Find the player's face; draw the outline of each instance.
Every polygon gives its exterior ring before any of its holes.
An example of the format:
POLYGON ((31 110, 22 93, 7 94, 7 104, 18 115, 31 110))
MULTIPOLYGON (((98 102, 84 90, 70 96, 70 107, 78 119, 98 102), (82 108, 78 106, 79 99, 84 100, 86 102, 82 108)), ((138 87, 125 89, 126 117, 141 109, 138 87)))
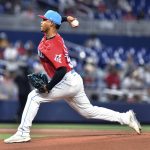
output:
POLYGON ((47 32, 50 28, 52 24, 52 22, 46 19, 43 19, 41 22, 41 31, 43 32, 47 32))

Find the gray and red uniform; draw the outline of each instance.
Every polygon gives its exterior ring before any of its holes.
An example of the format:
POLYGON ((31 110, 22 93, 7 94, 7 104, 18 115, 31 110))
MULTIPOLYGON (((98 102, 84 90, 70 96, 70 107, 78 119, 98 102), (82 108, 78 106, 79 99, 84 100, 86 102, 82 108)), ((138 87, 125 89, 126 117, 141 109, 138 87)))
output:
MULTIPOLYGON (((22 117, 21 123, 18 129, 17 133, 22 135, 25 136, 30 134, 30 127, 34 118, 37 113, 38 110, 41 103, 46 102, 50 102, 58 100, 63 99, 74 109, 83 116, 87 118, 96 119, 101 119, 109 121, 113 121, 118 122, 122 124, 126 124, 128 123, 128 119, 126 113, 120 113, 106 108, 94 106, 92 105, 91 104, 84 91, 83 81, 80 75, 71 68, 73 68, 70 62, 69 56, 68 55, 68 51, 61 36, 57 33, 56 36, 50 39, 46 39, 45 35, 41 41, 38 47, 38 54, 40 58, 42 64, 45 70, 49 76, 53 79, 56 73, 59 68, 66 68, 66 73, 65 71, 64 76, 61 76, 62 79, 58 82, 59 83, 55 82, 49 93, 44 93, 42 94, 38 93, 38 90, 34 90, 29 93, 27 101, 22 117)), ((59 75, 58 78, 60 79, 59 75)), ((58 81, 57 79, 55 80, 58 81)))

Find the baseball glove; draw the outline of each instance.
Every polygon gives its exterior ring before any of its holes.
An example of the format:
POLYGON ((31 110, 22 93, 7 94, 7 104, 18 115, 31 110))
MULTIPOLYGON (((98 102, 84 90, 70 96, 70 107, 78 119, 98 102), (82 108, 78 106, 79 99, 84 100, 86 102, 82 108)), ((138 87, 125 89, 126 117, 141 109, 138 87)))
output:
POLYGON ((34 88, 38 89, 40 93, 48 93, 49 91, 47 87, 48 83, 48 79, 46 75, 47 74, 39 73, 33 73, 28 75, 28 79, 31 84, 34 88))

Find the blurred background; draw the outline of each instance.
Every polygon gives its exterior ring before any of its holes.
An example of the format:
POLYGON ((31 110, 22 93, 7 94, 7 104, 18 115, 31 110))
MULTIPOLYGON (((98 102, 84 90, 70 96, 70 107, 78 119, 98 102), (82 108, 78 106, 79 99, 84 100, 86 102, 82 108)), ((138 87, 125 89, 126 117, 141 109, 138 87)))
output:
MULTIPOLYGON (((39 61, 37 54, 37 47, 43 35, 40 31, 40 20, 36 15, 43 14, 49 9, 57 10, 63 16, 71 15, 76 17, 80 20, 80 25, 78 28, 72 29, 68 23, 63 23, 60 29, 60 33, 64 38, 66 44, 69 50, 72 62, 76 71, 83 77, 86 93, 93 104, 110 108, 119 111, 125 111, 129 109, 134 109, 142 123, 150 123, 150 108, 150 24, 150 0, 64 0, 0 0, 0 122, 19 122, 28 94, 32 89, 29 84, 27 78, 27 74, 34 72, 41 72, 43 69, 39 61)), ((68 107, 64 101, 62 101, 49 104, 42 104, 41 108, 35 120, 38 122, 91 122, 90 120, 86 120, 77 114, 72 109, 68 107)), ((92 121, 93 122, 101 122, 99 121, 92 121)))

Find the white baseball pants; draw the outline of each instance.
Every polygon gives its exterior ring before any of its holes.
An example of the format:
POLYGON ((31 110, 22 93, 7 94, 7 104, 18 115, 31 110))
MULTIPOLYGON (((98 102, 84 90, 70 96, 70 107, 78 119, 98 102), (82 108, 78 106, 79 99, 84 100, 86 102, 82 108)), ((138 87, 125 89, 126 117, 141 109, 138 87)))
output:
POLYGON ((121 124, 126 124, 128 123, 128 119, 126 113, 122 113, 118 112, 108 109, 91 105, 91 104, 84 91, 83 81, 80 75, 74 71, 69 71, 64 77, 50 92, 49 94, 39 94, 37 90, 34 90, 29 93, 26 105, 22 116, 21 123, 18 128, 18 133, 22 135, 26 135, 30 134, 30 128, 32 124, 32 122, 36 115, 38 111, 40 104, 44 102, 49 102, 58 100, 63 99, 74 109, 83 116, 87 118, 94 119, 100 119, 114 122, 118 122, 121 124))

